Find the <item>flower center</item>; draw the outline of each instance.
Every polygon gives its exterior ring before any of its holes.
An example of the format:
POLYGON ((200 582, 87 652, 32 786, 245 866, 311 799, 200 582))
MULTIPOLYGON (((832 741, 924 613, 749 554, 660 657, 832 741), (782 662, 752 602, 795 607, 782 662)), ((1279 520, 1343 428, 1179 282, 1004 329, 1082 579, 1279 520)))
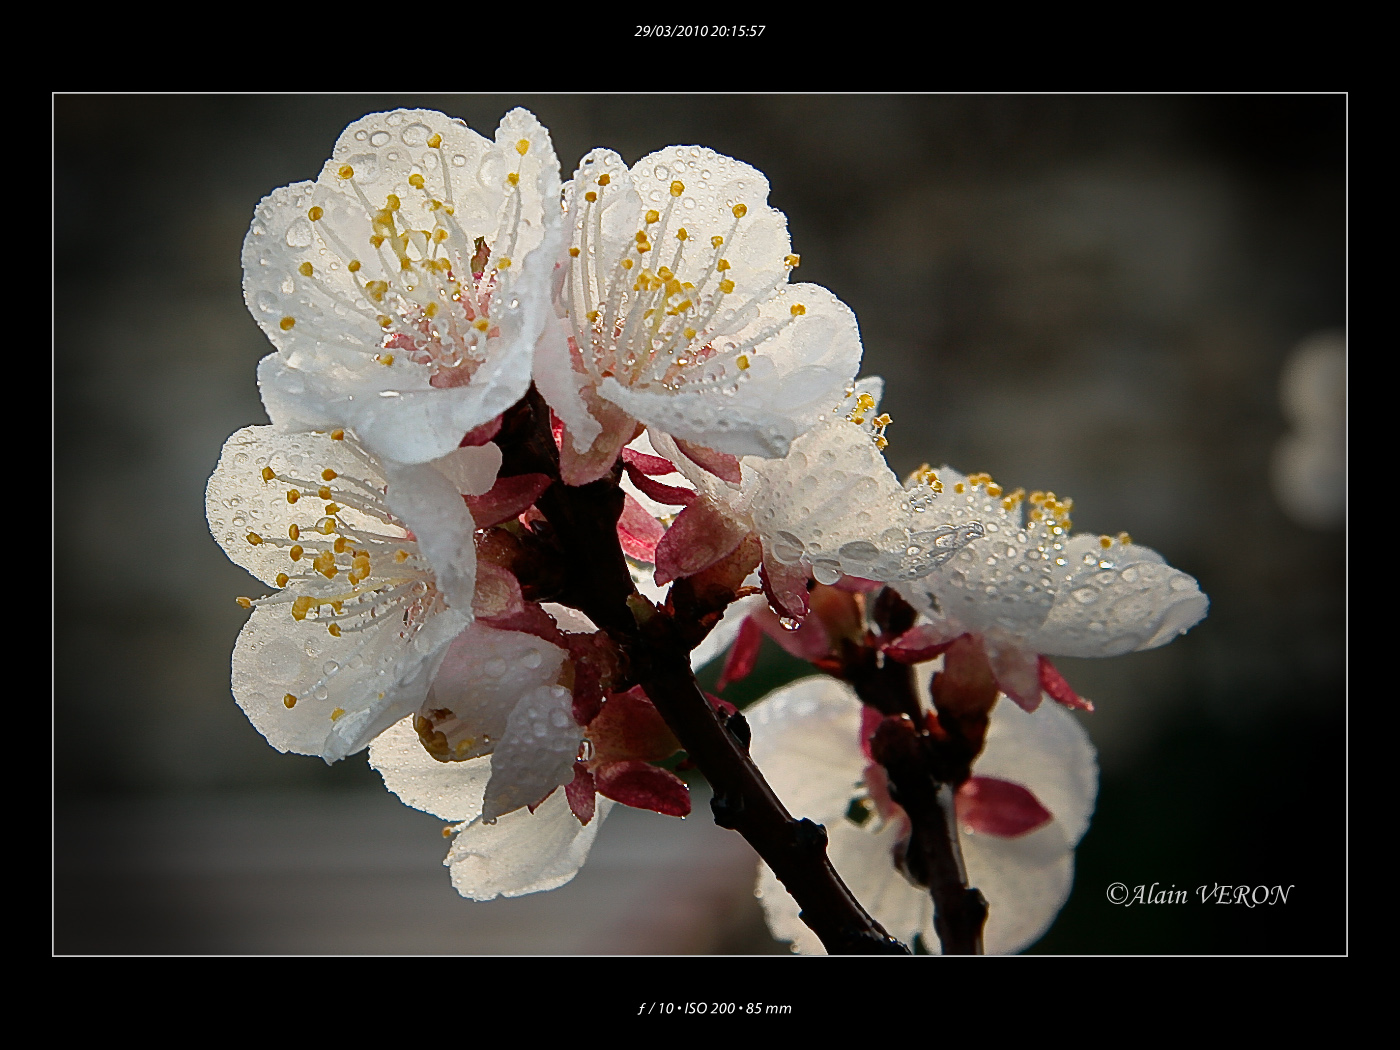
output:
POLYGON ((675 208, 686 187, 680 180, 671 181, 665 210, 646 210, 641 227, 616 257, 603 244, 603 195, 628 190, 609 190, 612 178, 605 172, 583 194, 583 209, 577 209, 570 258, 568 297, 574 339, 586 369, 596 382, 610 375, 626 386, 658 386, 671 391, 715 388, 734 394, 751 366, 750 352, 805 314, 805 306, 793 303, 787 316, 743 338, 734 337, 758 317, 760 307, 774 296, 801 259, 788 254, 778 275, 764 287, 737 289, 725 252, 735 246, 748 208, 742 203, 732 206, 733 222, 727 235, 713 235, 708 245, 699 243, 685 226, 673 223, 675 208))

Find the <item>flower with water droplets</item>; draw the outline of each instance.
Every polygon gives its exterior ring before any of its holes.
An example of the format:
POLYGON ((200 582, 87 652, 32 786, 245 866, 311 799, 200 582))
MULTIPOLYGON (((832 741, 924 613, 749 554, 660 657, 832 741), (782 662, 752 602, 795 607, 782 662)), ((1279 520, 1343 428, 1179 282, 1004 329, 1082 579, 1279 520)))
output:
POLYGON ((791 252, 785 217, 767 204, 767 178, 748 165, 699 146, 677 146, 648 155, 629 170, 616 153, 598 149, 585 156, 564 194, 570 243, 566 275, 558 291, 563 336, 540 345, 535 381, 567 428, 564 452, 566 481, 581 483, 603 475, 640 426, 731 455, 783 456, 795 438, 811 428, 856 373, 862 350, 853 313, 822 286, 788 283, 799 257, 791 252))
POLYGON ((419 109, 370 114, 344 129, 318 179, 277 189, 260 203, 243 248, 245 298, 251 312, 277 349, 258 368, 263 399, 273 423, 294 429, 351 427, 364 447, 380 457, 413 464, 435 459, 458 446, 465 433, 484 426, 523 396, 529 386, 533 348, 552 313, 550 282, 562 241, 558 165, 548 133, 529 112, 518 108, 504 116, 493 142, 441 113, 419 109))
POLYGON ((1168 565, 1156 551, 1134 544, 1128 535, 1070 535, 1072 500, 1049 492, 1004 491, 988 474, 964 475, 945 466, 934 472, 926 466, 909 479, 910 490, 926 490, 944 500, 954 522, 979 521, 986 534, 928 575, 899 585, 900 592, 933 623, 916 628, 925 644, 945 643, 967 632, 981 643, 1001 690, 1029 711, 1040 703, 1042 691, 1071 706, 1084 706, 1045 656, 1095 657, 1116 655, 1162 646, 1202 620, 1209 602, 1192 577, 1168 565))
POLYGON ((501 459, 495 445, 459 449, 431 464, 406 466, 378 462, 348 431, 290 434, 264 426, 240 429, 226 443, 205 495, 210 531, 231 559, 279 592, 260 599, 239 598, 239 604, 254 610, 233 651, 233 694, 256 728, 280 751, 319 755, 331 763, 362 748, 377 734, 420 706, 449 643, 472 622, 477 575, 473 520, 461 496, 490 489, 501 459))
MULTIPOLYGON (((1087 829, 1097 792, 1097 765, 1093 747, 1073 716, 1052 704, 1030 714, 1011 704, 999 703, 992 709, 985 747, 956 798, 960 845, 969 885, 981 890, 990 906, 984 932, 985 951, 994 954, 1018 952, 1042 937, 1067 899, 1073 882, 1073 849, 1087 829)), ((865 742, 872 724, 851 688, 832 678, 804 679, 774 692, 745 712, 752 731, 751 753, 793 816, 807 817, 826 826, 829 859, 853 894, 893 936, 932 952, 940 951, 929 890, 909 882, 896 866, 896 851, 909 834, 908 818, 890 796, 883 768, 872 762, 865 742)), ((798 906, 766 866, 759 867, 758 891, 771 932, 804 954, 823 954, 821 943, 799 917, 798 906)), ((920 682, 926 689, 934 664, 920 666, 920 682)))

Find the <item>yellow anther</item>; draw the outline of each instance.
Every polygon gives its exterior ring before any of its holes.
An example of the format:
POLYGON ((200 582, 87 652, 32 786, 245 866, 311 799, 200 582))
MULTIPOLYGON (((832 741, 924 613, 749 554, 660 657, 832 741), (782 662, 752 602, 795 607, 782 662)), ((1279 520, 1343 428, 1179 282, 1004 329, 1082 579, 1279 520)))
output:
POLYGON ((401 549, 395 552, 394 559, 395 563, 402 564, 411 556, 405 551, 401 549))
POLYGON ((265 483, 275 478, 275 472, 269 467, 264 467, 261 472, 261 475, 265 483))
POLYGON ((429 147, 435 149, 440 148, 442 141, 442 136, 438 133, 434 133, 427 139, 426 143, 429 147))
POLYGON ((346 163, 339 168, 337 174, 341 179, 346 180, 353 178, 354 174, 354 168, 346 163))
POLYGON ((790 310, 790 314, 794 317, 800 316, 805 314, 806 310, 805 306, 802 304, 793 304, 790 310))
POLYGON ((330 603, 335 613, 339 614, 343 612, 343 603, 344 602, 337 600, 330 603))
POLYGON ((443 243, 449 236, 448 231, 444 228, 440 227, 433 231, 433 239, 435 243, 443 243))
POLYGON ((986 490, 988 495, 994 497, 1000 496, 1003 490, 1001 486, 995 483, 989 483, 986 490))
POLYGON ((589 189, 584 196, 586 201, 590 203, 596 202, 598 198, 597 193, 589 189))
POLYGON ((598 310, 593 310, 587 314, 587 320, 591 322, 596 322, 602 316, 598 310))
POLYGON ((651 245, 645 241, 636 245, 636 250, 640 253, 644 253, 651 250, 651 245))
MULTIPOLYGON (((394 358, 392 354, 380 354, 376 356, 375 360, 382 365, 387 366, 392 365, 394 358)), ((322 496, 323 499, 329 497, 322 496)))
POLYGON ((407 271, 413 268, 413 263, 411 259, 405 256, 400 259, 400 270, 407 271))
POLYGON ((1106 549, 1110 548, 1112 545, 1112 538, 1106 535, 1101 535, 1099 538, 1099 544, 1101 548, 1106 549))
POLYGON ((670 193, 672 197, 678 197, 683 193, 685 188, 683 183, 679 180, 673 180, 670 185, 670 193))
POLYGON ((676 236, 679 241, 686 241, 689 236, 688 231, 683 227, 678 229, 676 236))
POLYGON ((289 576, 285 573, 279 573, 275 579, 276 585, 279 587, 286 587, 289 581, 289 576))
POLYGON ((892 422, 892 417, 887 413, 883 413, 874 420, 875 424, 882 427, 889 426, 892 422))
POLYGON ((331 431, 329 436, 332 440, 339 441, 344 439, 344 430, 338 428, 331 431))
POLYGON ((600 186, 606 186, 610 184, 610 175, 604 172, 597 180, 597 184, 600 186))
POLYGON ((716 249, 722 246, 724 242, 724 238, 720 235, 716 235, 711 238, 712 247, 716 249))
POLYGON ((333 518, 328 517, 324 517, 317 522, 317 530, 323 535, 331 535, 335 530, 335 522, 333 518))
POLYGON ((717 271, 722 272, 729 270, 731 266, 728 260, 721 258, 716 264, 717 271))
POLYGON ((320 499, 327 500, 331 499, 331 491, 329 486, 321 486, 318 490, 318 496, 320 499))
POLYGON ((329 468, 325 468, 321 473, 322 479, 327 481, 334 480, 338 477, 337 472, 329 468))
POLYGON ((236 602, 239 606, 245 609, 252 607, 252 600, 246 597, 237 597, 236 602))
POLYGON ((303 555, 304 551, 303 547, 298 544, 294 544, 289 550, 289 556, 291 560, 295 562, 300 560, 303 555))
POLYGON ((1125 546, 1130 545, 1132 542, 1131 536, 1125 532, 1120 532, 1117 537, 1119 544, 1125 546))
POLYGON ((648 237, 645 231, 638 231, 635 236, 635 240, 639 243, 647 243, 648 237))
POLYGON ((424 308, 424 313, 427 318, 431 318, 435 316, 438 311, 438 306, 437 302, 431 302, 424 308))
POLYGON ((750 361, 747 355, 742 355, 742 354, 737 357, 736 362, 737 367, 741 370, 747 370, 750 366, 750 361))
POLYGON ((877 448, 882 450, 887 447, 888 442, 886 438, 880 435, 875 435, 873 441, 877 448))
POLYGON ((353 259, 347 264, 347 269, 352 273, 358 272, 361 268, 361 263, 358 259, 353 259))
POLYGON ((303 262, 298 268, 298 270, 303 276, 308 277, 313 276, 314 268, 310 262, 303 262))
POLYGON ((288 693, 284 695, 283 701, 284 705, 287 709, 291 709, 297 704, 297 699, 295 695, 288 693))
POLYGON ((401 205, 401 201, 397 194, 387 194, 386 203, 387 210, 392 211, 396 211, 400 209, 401 205))
POLYGON ((344 715, 344 709, 337 707, 331 712, 330 719, 334 722, 344 715))
POLYGON ((673 272, 667 266, 661 266, 657 272, 657 276, 663 281, 670 281, 674 276, 673 272))
POLYGON ((857 405, 864 410, 869 410, 874 408, 876 403, 873 395, 864 392, 857 396, 857 405))
POLYGON ((381 314, 376 317, 381 328, 386 328, 390 327, 392 323, 392 319, 390 316, 381 314))
POLYGON ((747 212, 746 204, 740 203, 734 206, 732 210, 735 217, 737 218, 741 218, 745 216, 747 212))
POLYGON ((383 235, 375 234, 370 237, 371 246, 377 249, 383 245, 385 238, 383 235))
POLYGON ((800 264, 800 256, 796 254, 789 254, 784 258, 785 265, 791 268, 797 268, 800 264))
POLYGON ((497 266, 498 270, 509 268, 512 264, 512 260, 508 257, 501 257, 498 261, 497 266))
POLYGON ((965 491, 965 487, 963 483, 959 482, 954 485, 954 492, 960 494, 965 491))
POLYGON ((322 574, 328 579, 332 578, 337 574, 338 570, 335 564, 334 556, 331 551, 327 550, 319 553, 313 560, 312 564, 314 569, 322 574))
POLYGON ((507 183, 512 186, 518 186, 520 177, 518 172, 511 172, 506 177, 507 183))
POLYGON ((848 417, 849 421, 858 425, 863 425, 865 421, 865 417, 857 412, 854 412, 848 417))
POLYGON ((308 211, 308 216, 311 221, 318 221, 323 217, 324 213, 323 209, 319 206, 313 206, 308 211))
MULTIPOLYGON (((660 218, 660 211, 653 209, 646 212, 645 219, 646 224, 654 224, 658 222, 660 218)), ((638 240, 643 240, 647 236, 643 233, 638 233, 638 240)))
POLYGON ((442 836, 444 839, 451 838, 454 829, 450 826, 442 828, 442 836))
POLYGON ((523 156, 526 154, 529 148, 530 144, 529 140, 522 138, 516 144, 517 153, 523 156))
POLYGON ((334 541, 333 550, 337 553, 344 553, 349 546, 349 541, 345 536, 340 536, 334 541))
POLYGON ((690 340, 694 339, 697 334, 696 330, 687 326, 683 331, 685 339, 690 340))
POLYGON ((289 316, 284 316, 279 323, 281 330, 286 331, 290 330, 296 323, 294 318, 289 316))
POLYGON ((726 294, 733 292, 735 286, 732 280, 725 279, 719 282, 720 291, 726 294))
POLYGON ((292 606, 292 615, 295 620, 300 621, 304 620, 310 610, 315 604, 314 600, 307 595, 296 598, 292 606))
POLYGON ((287 502, 290 504, 295 504, 299 499, 301 494, 298 489, 293 488, 288 491, 286 495, 287 502))
POLYGON ((328 624, 327 630, 330 635, 337 638, 341 636, 341 629, 339 625, 335 623, 328 624))
POLYGON ((415 173, 410 175, 408 181, 411 186, 418 189, 425 189, 425 181, 422 175, 417 173, 415 173))
POLYGON ((1042 512, 1038 509, 1031 511, 1028 516, 1028 520, 1034 522, 1042 520, 1043 516, 1042 512))
POLYGON ((631 269, 633 265, 633 260, 629 258, 624 258, 622 261, 622 265, 624 269, 631 269))
POLYGON ((327 503, 324 508, 324 512, 328 515, 334 515, 341 509, 340 506, 334 503, 327 503))
POLYGON ((473 322, 473 327, 479 331, 486 332, 490 327, 488 319, 481 318, 473 322))

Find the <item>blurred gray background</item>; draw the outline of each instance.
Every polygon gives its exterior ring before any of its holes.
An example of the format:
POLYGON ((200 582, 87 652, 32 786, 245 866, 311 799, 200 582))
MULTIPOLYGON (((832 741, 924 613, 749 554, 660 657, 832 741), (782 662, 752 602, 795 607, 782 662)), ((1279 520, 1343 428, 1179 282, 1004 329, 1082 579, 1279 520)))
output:
MULTIPOLYGON (((257 201, 277 186, 315 177, 342 127, 367 112, 411 105, 443 110, 489 136, 506 110, 524 104, 550 128, 566 177, 588 148, 608 145, 630 162, 669 144, 704 144, 762 169, 802 259, 801 279, 827 285, 858 314, 868 373, 886 377, 891 464, 901 475, 927 460, 1074 497, 1076 529, 1128 533, 1198 579, 1212 602, 1208 619, 1169 647, 1113 660, 1058 662, 1099 711, 1083 719, 1100 751, 1103 774, 1097 818, 1079 851, 1076 893, 1037 952, 1335 952, 1345 948, 1344 528, 1292 522, 1269 487, 1270 456, 1289 428, 1279 404, 1279 375, 1295 345, 1345 323, 1345 99, 1338 96, 294 96, 67 96, 55 98, 56 391, 54 944, 57 952, 776 953, 752 896, 753 856, 741 839, 708 823, 701 784, 696 816, 683 822, 618 808, 577 881, 556 893, 477 905, 450 890, 438 820, 398 805, 360 755, 334 766, 272 751, 229 696, 229 657, 244 616, 232 599, 258 585, 223 556, 204 525, 202 488, 229 433, 264 421, 253 370, 269 347, 242 304, 239 249, 257 201), (1287 906, 1114 909, 1103 895, 1109 882, 1297 884, 1287 906)), ((803 668, 771 648, 754 677, 728 695, 746 701, 803 668)))

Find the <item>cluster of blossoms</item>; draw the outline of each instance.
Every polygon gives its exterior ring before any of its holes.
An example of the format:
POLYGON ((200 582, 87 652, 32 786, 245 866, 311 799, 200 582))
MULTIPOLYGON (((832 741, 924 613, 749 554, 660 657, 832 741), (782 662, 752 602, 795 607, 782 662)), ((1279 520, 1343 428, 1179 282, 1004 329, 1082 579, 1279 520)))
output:
POLYGON ((768 864, 759 882, 773 931, 802 950, 877 950, 894 936, 947 950, 985 949, 1014 951, 1040 936, 1069 892, 1073 847, 1086 828, 1097 785, 1092 747, 1062 705, 1087 708, 1046 657, 1108 655, 1161 645, 1202 618, 1207 603, 1191 579, 1127 538, 1070 536, 1069 503, 1049 493, 1004 493, 989 477, 925 468, 901 484, 886 464, 880 380, 856 378, 862 351, 854 315, 826 289, 790 280, 799 262, 759 171, 701 147, 669 147, 628 167, 613 151, 593 150, 563 184, 548 132, 523 109, 506 114, 492 141, 438 112, 403 110, 367 116, 345 129, 317 180, 279 188, 259 205, 243 251, 247 305, 275 347, 257 371, 271 425, 243 428, 229 439, 206 491, 210 530, 230 557, 276 591, 238 602, 253 611, 233 653, 233 694, 274 748, 335 761, 365 748, 392 792, 447 821, 452 884, 474 900, 553 889, 574 876, 613 802, 684 817, 691 801, 676 766, 697 765, 715 787, 715 819, 746 834, 768 864), (729 648, 721 685, 747 674, 765 633, 828 674, 776 692, 744 715, 697 688, 691 670, 729 648), (958 932, 957 893, 979 900, 987 891, 974 936, 958 932), (838 907, 856 908, 865 940, 841 941, 838 907))

